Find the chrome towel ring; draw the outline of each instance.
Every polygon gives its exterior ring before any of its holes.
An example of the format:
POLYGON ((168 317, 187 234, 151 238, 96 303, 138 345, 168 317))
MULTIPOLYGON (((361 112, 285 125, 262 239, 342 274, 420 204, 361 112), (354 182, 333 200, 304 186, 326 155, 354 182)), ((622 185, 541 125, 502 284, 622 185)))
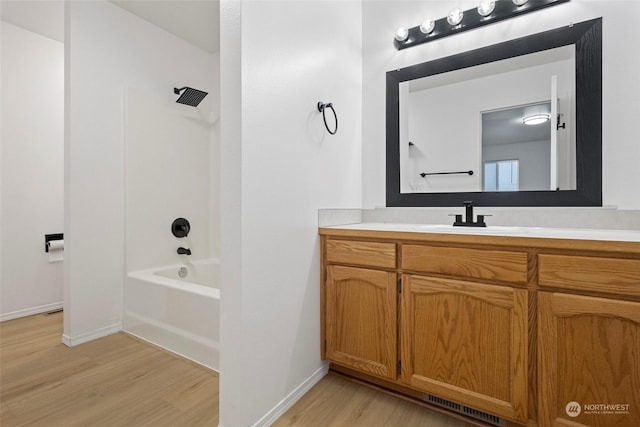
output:
POLYGON ((331 135, 335 135, 337 131, 338 127, 338 120, 336 112, 334 108, 331 103, 326 103, 318 102, 317 105, 318 111, 322 113, 325 127, 327 130, 331 135), (335 127, 333 131, 330 129, 327 123, 326 116, 326 109, 329 108, 332 110, 335 120, 335 127))

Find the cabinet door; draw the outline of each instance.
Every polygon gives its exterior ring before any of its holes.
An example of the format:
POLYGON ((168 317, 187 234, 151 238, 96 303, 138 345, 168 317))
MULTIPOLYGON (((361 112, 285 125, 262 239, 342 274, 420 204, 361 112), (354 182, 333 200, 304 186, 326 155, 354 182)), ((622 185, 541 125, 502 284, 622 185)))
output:
POLYGON ((522 422, 527 420, 528 389, 527 384, 528 351, 528 292, 522 289, 415 275, 404 275, 401 302, 401 380, 410 386, 439 397, 465 403, 471 407, 514 420, 522 422))
POLYGON ((640 303, 557 293, 539 292, 538 297, 539 323, 538 327, 539 397, 539 426, 602 426, 637 427, 640 423, 640 303))
POLYGON ((326 358, 338 364, 387 379, 397 379, 397 287, 396 274, 390 272, 330 265, 327 272, 326 297, 326 358))

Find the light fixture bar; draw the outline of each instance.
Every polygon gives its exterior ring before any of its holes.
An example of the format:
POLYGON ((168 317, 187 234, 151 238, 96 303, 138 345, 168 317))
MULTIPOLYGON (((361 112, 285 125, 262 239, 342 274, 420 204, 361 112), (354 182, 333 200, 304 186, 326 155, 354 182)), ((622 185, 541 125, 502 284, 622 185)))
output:
POLYGON ((462 21, 456 25, 450 25, 447 21, 447 17, 436 20, 434 28, 430 33, 426 34, 420 30, 420 25, 410 28, 407 37, 402 42, 395 38, 394 43, 396 49, 401 50, 451 35, 470 30, 541 9, 570 1, 571 0, 529 0, 521 6, 516 5, 512 0, 496 0, 493 12, 486 16, 482 16, 475 8, 464 11, 462 21))

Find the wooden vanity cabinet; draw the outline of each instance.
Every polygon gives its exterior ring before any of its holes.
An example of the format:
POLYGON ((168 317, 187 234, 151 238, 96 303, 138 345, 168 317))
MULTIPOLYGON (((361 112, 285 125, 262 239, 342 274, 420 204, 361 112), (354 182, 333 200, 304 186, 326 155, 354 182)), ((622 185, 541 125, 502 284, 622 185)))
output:
POLYGON ((405 244, 401 242, 383 242, 325 238, 323 242, 324 274, 323 301, 324 357, 335 364, 446 399, 450 399, 493 414, 522 422, 527 421, 528 317, 528 293, 526 289, 511 287, 508 283, 527 285, 527 253, 520 252, 405 244), (503 286, 482 281, 503 282, 503 286))
POLYGON ((540 426, 550 426, 637 427, 640 423, 640 316, 640 303, 627 301, 558 293, 539 292, 539 330, 538 347, 539 353, 540 414, 538 422, 540 426), (602 409, 588 405, 620 405, 609 409, 602 409))
POLYGON ((327 267, 326 296, 326 358, 336 363, 373 375, 392 380, 396 379, 397 354, 396 339, 397 329, 397 282, 395 273, 370 269, 331 265, 327 267))
POLYGON ((338 364, 378 377, 393 380, 397 378, 397 296, 396 245, 392 243, 369 242, 328 239, 325 243, 323 252, 325 260, 329 263, 325 267, 325 285, 323 289, 324 321, 324 354, 326 359, 338 364), (372 269, 375 265, 380 269, 372 269))
POLYGON ((542 287, 560 288, 558 292, 542 291, 538 293, 539 421, 539 426, 637 427, 640 423, 640 302, 629 300, 629 296, 640 296, 640 260, 599 257, 540 255, 540 283, 542 287), (608 295, 600 296, 579 295, 595 291, 608 295))
POLYGON ((528 357, 528 291, 523 289, 427 276, 404 274, 401 302, 401 381, 419 390, 477 408, 499 416, 526 422, 528 394, 527 379, 528 357))
POLYGON ((322 315, 323 357, 332 362, 332 368, 418 400, 445 399, 447 408, 457 404, 503 418, 508 426, 633 427, 640 426, 640 243, 419 233, 321 229, 323 266, 322 279, 322 315), (610 409, 598 405, 619 405, 610 409))

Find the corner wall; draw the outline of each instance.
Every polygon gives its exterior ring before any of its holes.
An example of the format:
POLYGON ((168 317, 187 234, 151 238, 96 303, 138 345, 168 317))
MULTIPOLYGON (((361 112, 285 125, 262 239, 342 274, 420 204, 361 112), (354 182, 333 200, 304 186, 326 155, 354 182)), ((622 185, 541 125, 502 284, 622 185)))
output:
POLYGON ((2 89, 1 126, 1 216, 0 320, 7 320, 62 307, 63 262, 50 262, 44 246, 44 234, 63 233, 63 176, 64 44, 3 21, 1 21, 1 84, 2 89))
POLYGON ((221 0, 222 169, 221 340, 220 426, 269 425, 323 375, 326 369, 320 358, 320 253, 317 231, 318 207, 359 207, 361 195, 361 3, 357 1, 270 1, 266 2, 221 0), (332 102, 338 114, 339 128, 335 136, 328 135, 316 106, 318 101, 332 102))
MULTIPOLYGON (((629 44, 640 39, 640 27, 637 23, 640 12, 640 3, 631 1, 592 0, 588 1, 573 1, 480 28, 400 51, 392 47, 393 36, 398 27, 419 25, 424 16, 443 17, 452 6, 451 2, 429 1, 363 1, 363 207, 385 206, 385 75, 386 71, 436 59, 508 40, 603 16, 603 204, 615 206, 621 209, 640 209, 640 200, 637 196, 637 184, 640 180, 640 144, 640 129, 635 124, 640 111, 640 100, 628 94, 640 93, 640 57, 630 53, 629 44)), ((464 0, 456 4, 464 10, 476 7, 478 1, 464 0)))
POLYGON ((124 148, 124 98, 126 87, 133 87, 174 101, 173 88, 178 85, 209 89, 210 94, 200 106, 210 110, 217 101, 217 91, 213 91, 218 66, 217 55, 207 53, 127 12, 108 2, 101 0, 86 2, 66 2, 66 78, 65 105, 66 109, 65 144, 65 231, 68 242, 64 274, 65 286, 64 302, 65 308, 64 340, 67 344, 72 345, 118 331, 122 325, 125 237, 124 148))

